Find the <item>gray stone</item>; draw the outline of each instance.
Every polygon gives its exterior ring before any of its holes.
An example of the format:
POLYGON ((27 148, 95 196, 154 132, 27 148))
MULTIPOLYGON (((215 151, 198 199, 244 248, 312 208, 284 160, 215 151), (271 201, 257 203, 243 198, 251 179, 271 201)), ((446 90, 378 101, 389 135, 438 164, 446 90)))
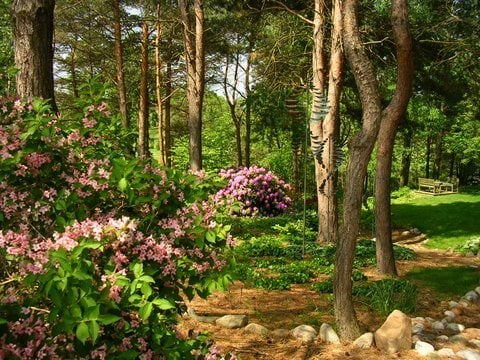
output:
POLYGON ((454 343, 465 345, 468 343, 468 338, 467 340, 464 336, 458 335, 454 335, 449 337, 449 342, 454 343))
POLYGON ((415 344, 415 351, 419 354, 423 356, 425 356, 431 353, 435 352, 435 351, 434 347, 430 344, 426 342, 421 341, 417 341, 415 344))
POLYGON ((480 349, 480 340, 476 339, 473 339, 468 342, 468 343, 471 347, 480 349))
POLYGON ((219 318, 215 321, 216 324, 223 327, 232 329, 245 327, 248 323, 248 316, 246 315, 226 315, 219 318))
POLYGON ((314 341, 317 335, 317 334, 316 330, 312 327, 308 325, 300 325, 298 326, 292 330, 292 335, 296 338, 300 340, 305 343, 309 343, 314 341))
POLYGON ((331 326, 329 324, 323 323, 320 328, 320 334, 319 334, 322 341, 333 344, 340 344, 340 340, 338 336, 331 326))
POLYGON ((457 307, 461 307, 461 304, 455 301, 449 301, 449 308, 452 309, 457 307))
POLYGON ((367 332, 369 333, 366 333, 357 338, 353 343, 355 346, 360 348, 365 349, 369 348, 373 346, 374 336, 375 335, 371 332, 367 332))
POLYGON ((269 334, 269 330, 265 327, 259 324, 254 323, 250 323, 245 327, 245 331, 256 334, 261 335, 267 335, 269 334))
POLYGON ((478 300, 479 296, 479 294, 475 291, 470 291, 466 293, 464 297, 465 299, 472 302, 476 302, 478 300))
POLYGON ((270 334, 272 335, 272 336, 277 338, 284 339, 288 338, 292 335, 291 334, 290 330, 281 328, 273 330, 270 334))
POLYGON ((465 328, 465 326, 461 324, 454 323, 450 323, 446 325, 446 328, 456 332, 462 332, 465 328))
POLYGON ((194 310, 192 308, 188 308, 187 311, 188 316, 197 321, 207 323, 212 323, 212 324, 216 322, 216 320, 220 318, 220 316, 212 316, 200 315, 196 314, 194 310))
POLYGON ((445 328, 444 324, 440 321, 436 321, 434 322, 433 322, 431 326, 433 330, 441 331, 445 329, 445 328))
POLYGON ((411 348, 412 341, 411 320, 402 312, 398 310, 394 310, 387 318, 383 325, 376 331, 374 336, 376 345, 379 349, 392 354, 411 348))
POLYGON ((422 333, 425 327, 423 323, 416 323, 412 325, 412 334, 418 334, 422 333))
POLYGON ((466 360, 480 360, 480 353, 477 351, 466 349, 465 349, 457 352, 456 355, 466 360))
POLYGON ((451 357, 455 356, 455 352, 451 349, 449 348, 442 348, 437 351, 438 355, 445 357, 451 357))
POLYGON ((445 325, 443 326, 447 326, 450 321, 449 320, 447 316, 446 318, 444 318, 440 321, 445 325))
POLYGON ((451 319, 455 318, 456 314, 452 311, 450 310, 446 310, 444 313, 445 316, 451 318, 451 319))

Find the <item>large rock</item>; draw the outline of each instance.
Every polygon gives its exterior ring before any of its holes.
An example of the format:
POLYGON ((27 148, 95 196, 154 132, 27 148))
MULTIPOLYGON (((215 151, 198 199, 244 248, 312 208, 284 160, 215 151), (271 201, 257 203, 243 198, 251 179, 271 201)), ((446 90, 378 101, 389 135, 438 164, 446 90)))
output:
POLYGON ((457 352, 456 355, 461 358, 467 360, 480 360, 480 353, 476 351, 467 349, 465 349, 457 352))
POLYGON ((438 355, 445 357, 453 357, 455 356, 455 352, 450 348, 442 348, 437 351, 438 355))
POLYGON ((245 327, 245 331, 256 334, 261 335, 267 335, 269 334, 269 330, 265 327, 259 324, 254 323, 250 323, 245 327))
POLYGON ((199 315, 195 313, 194 309, 190 308, 187 309, 187 314, 193 319, 200 322, 209 323, 215 323, 216 321, 220 316, 213 316, 203 315, 199 315))
POLYGON ((329 324, 323 323, 320 328, 320 336, 321 340, 327 343, 336 344, 340 344, 340 340, 338 336, 331 326, 329 324))
POLYGON ((365 349, 372 347, 373 345, 374 336, 372 332, 367 332, 369 333, 366 333, 357 338, 353 343, 355 346, 360 348, 365 349))
POLYGON ((239 328, 245 327, 248 323, 248 316, 246 315, 226 315, 219 318, 215 321, 216 324, 230 329, 239 328))
POLYGON ((292 330, 292 335, 296 338, 300 340, 305 343, 309 343, 314 341, 316 338, 317 334, 316 330, 312 327, 308 325, 300 325, 298 326, 292 330))
POLYGON ((377 347, 382 350, 392 354, 405 350, 410 349, 412 345, 412 327, 410 318, 402 312, 398 310, 394 310, 387 318, 383 325, 375 332, 375 342, 377 347))
POLYGON ((478 300, 479 296, 479 294, 475 291, 470 291, 466 293, 464 297, 465 299, 472 302, 476 302, 478 300))

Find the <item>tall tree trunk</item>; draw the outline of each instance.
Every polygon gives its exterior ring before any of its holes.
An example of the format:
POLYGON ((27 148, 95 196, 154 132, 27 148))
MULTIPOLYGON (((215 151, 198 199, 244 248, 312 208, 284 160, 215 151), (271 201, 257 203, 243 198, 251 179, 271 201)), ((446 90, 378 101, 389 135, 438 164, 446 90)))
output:
POLYGON ((161 6, 160 1, 157 5, 156 22, 155 52, 155 64, 156 94, 157 108, 158 130, 159 164, 164 167, 166 163, 165 138, 164 137, 163 109, 162 86, 162 79, 161 72, 162 68, 161 51, 162 26, 161 21, 161 6))
POLYGON ((15 64, 18 71, 16 77, 16 90, 19 97, 25 100, 31 100, 35 97, 39 97, 50 100, 49 101, 53 111, 57 111, 54 93, 53 64, 53 56, 54 52, 53 45, 54 17, 55 0, 14 0, 12 5, 13 25, 14 51, 15 64))
POLYGON ((149 153, 149 105, 148 80, 148 56, 149 34, 149 30, 147 20, 144 19, 142 25, 141 63, 140 88, 140 99, 138 119, 138 156, 141 158, 148 158, 150 154, 149 153))
POLYGON ((389 105, 382 113, 382 118, 377 143, 377 165, 375 183, 375 212, 376 234, 376 251, 377 269, 379 273, 396 276, 397 274, 393 249, 391 224, 390 181, 394 144, 398 127, 404 118, 412 90, 413 72, 413 64, 412 41, 408 21, 408 10, 406 0, 397 0, 392 2, 391 16, 397 52, 398 73, 397 77, 396 90, 389 105))
POLYGON ((249 38, 248 47, 248 51, 246 67, 245 72, 245 97, 246 101, 245 118, 245 163, 246 167, 250 167, 251 161, 251 106, 249 98, 251 93, 250 84, 250 78, 251 56, 251 52, 253 48, 253 41, 249 38))
POLYGON ((401 173, 400 186, 408 186, 409 182, 410 169, 411 159, 411 155, 412 137, 413 135, 411 126, 407 126, 403 134, 403 145, 404 151, 402 155, 402 162, 401 173))
POLYGON ((187 0, 178 0, 183 27, 183 34, 185 55, 187 71, 187 91, 188 111, 189 145, 190 169, 194 171, 198 171, 202 169, 202 141, 201 137, 202 129, 202 115, 205 81, 205 62, 204 39, 204 21, 203 0, 194 0, 194 12, 195 22, 191 21, 189 7, 187 0))
POLYGON ((381 109, 380 98, 374 70, 368 58, 360 35, 357 17, 358 0, 345 0, 343 13, 344 45, 345 52, 356 81, 362 105, 362 129, 349 142, 349 157, 346 176, 343 219, 337 244, 334 273, 334 303, 335 315, 340 335, 343 339, 354 340, 360 333, 358 321, 354 309, 352 297, 352 281, 351 277, 353 266, 353 260, 357 237, 359 229, 362 197, 362 186, 367 170, 368 162, 373 148, 380 124, 381 109))
POLYGON ((113 0, 112 3, 114 19, 114 43, 116 63, 117 90, 118 94, 120 116, 121 116, 122 125, 126 130, 130 127, 128 114, 127 103, 126 89, 124 75, 124 61, 123 57, 122 34, 121 23, 120 0, 113 0))
MULTIPOLYGON (((165 106, 164 111, 165 119, 164 117, 165 130, 164 134, 165 142, 165 149, 166 165, 171 168, 172 162, 171 150, 172 146, 171 141, 171 107, 172 85, 172 67, 170 59, 166 65, 166 72, 165 95, 165 106)), ((171 46, 171 38, 169 38, 169 43, 171 46)))

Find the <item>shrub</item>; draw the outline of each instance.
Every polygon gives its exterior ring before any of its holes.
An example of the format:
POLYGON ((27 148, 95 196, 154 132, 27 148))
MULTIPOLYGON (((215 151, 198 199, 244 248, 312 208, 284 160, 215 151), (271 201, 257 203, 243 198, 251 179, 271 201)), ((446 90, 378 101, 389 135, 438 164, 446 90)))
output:
POLYGON ((460 248, 460 252, 463 256, 464 255, 470 254, 477 255, 480 253, 480 237, 472 237, 462 246, 460 248))
POLYGON ((291 205, 292 201, 288 194, 291 188, 289 184, 286 183, 271 172, 263 168, 254 165, 253 167, 236 169, 222 170, 219 175, 228 180, 227 186, 218 192, 215 196, 217 203, 228 207, 230 215, 247 216, 274 216, 280 214, 285 213, 291 205))
POLYGON ((59 118, 50 114, 42 101, 36 101, 28 106, 19 102, 0 104, 0 226, 0 263, 5 265, 0 270, 0 334, 0 355, 9 358, 121 358, 125 359, 165 357, 171 359, 217 358, 217 348, 205 345, 205 337, 189 338, 178 333, 175 325, 183 297, 206 296, 215 288, 224 287, 228 281, 229 246, 233 241, 227 226, 216 223, 215 210, 208 198, 208 180, 196 175, 185 175, 166 169, 157 169, 142 160, 125 158, 121 145, 115 142, 115 134, 104 130, 97 132, 96 123, 111 121, 106 103, 88 107, 81 121, 59 118))

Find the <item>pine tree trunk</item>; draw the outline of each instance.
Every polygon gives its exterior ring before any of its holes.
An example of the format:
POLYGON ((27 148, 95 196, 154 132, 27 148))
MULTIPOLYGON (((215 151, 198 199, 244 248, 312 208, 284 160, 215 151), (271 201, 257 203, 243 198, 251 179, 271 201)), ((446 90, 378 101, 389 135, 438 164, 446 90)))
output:
POLYGON ((253 41, 249 40, 247 60, 246 68, 245 73, 245 97, 246 101, 245 118, 245 166, 250 168, 251 160, 251 105, 249 100, 250 92, 251 92, 250 85, 250 76, 251 58, 250 54, 253 48, 253 41))
POLYGON ((149 105, 148 82, 148 47, 149 39, 148 37, 149 33, 148 24, 145 19, 142 24, 142 34, 141 57, 140 93, 140 99, 138 119, 138 154, 139 158, 145 159, 150 156, 149 149, 149 105))
MULTIPOLYGON (((171 61, 168 61, 166 65, 166 73, 165 96, 165 105, 164 112, 165 116, 164 120, 165 128, 165 148, 166 164, 169 168, 172 166, 171 147, 172 147, 171 140, 171 107, 172 85, 172 70, 171 61)), ((171 46, 171 37, 168 42, 171 46)))
POLYGON ((19 97, 25 100, 29 101, 36 97, 40 97, 47 100, 48 98, 53 111, 57 111, 57 106, 55 102, 54 90, 53 67, 53 56, 54 52, 53 45, 54 17, 55 0, 14 0, 12 5, 13 25, 14 51, 15 64, 18 70, 16 77, 16 90, 19 97))
POLYGON ((397 51, 398 72, 397 77, 396 90, 389 105, 382 113, 382 118, 378 137, 377 156, 377 167, 375 185, 375 208, 376 230, 376 248, 377 270, 382 274, 396 276, 397 274, 393 250, 391 222, 390 195, 390 182, 393 152, 396 134, 401 121, 405 118, 405 114, 412 90, 413 70, 412 42, 408 22, 408 13, 406 0, 393 0, 391 13, 392 25, 397 51))
POLYGON ((157 10, 155 46, 155 69, 156 91, 157 110, 158 128, 158 142, 159 156, 158 161, 161 166, 166 166, 166 159, 165 142, 164 133, 163 112, 162 83, 161 68, 162 70, 161 49, 161 39, 162 35, 161 16, 161 6, 159 2, 157 5, 157 10))
POLYGON ((118 94, 119 106, 119 110, 121 118, 123 128, 128 129, 130 126, 128 114, 127 103, 126 89, 124 75, 124 62, 123 57, 122 34, 121 25, 120 2, 119 0, 113 0, 112 5, 113 5, 114 23, 114 43, 116 63, 117 90, 118 94))

